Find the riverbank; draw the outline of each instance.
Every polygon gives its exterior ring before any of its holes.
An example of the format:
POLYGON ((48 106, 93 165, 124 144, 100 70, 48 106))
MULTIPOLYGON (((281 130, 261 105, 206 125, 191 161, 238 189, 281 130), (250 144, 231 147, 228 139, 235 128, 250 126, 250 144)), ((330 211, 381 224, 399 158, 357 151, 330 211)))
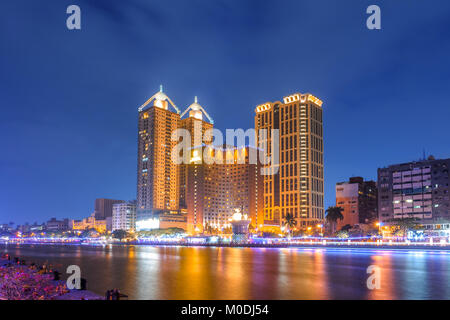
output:
POLYGON ((164 246, 174 246, 197 247, 223 247, 246 248, 278 248, 285 249, 283 248, 316 249, 325 249, 330 248, 337 249, 365 249, 388 250, 427 250, 450 251, 450 246, 446 245, 445 246, 437 245, 433 246, 427 245, 417 245, 411 244, 407 245, 385 244, 380 245, 374 244, 360 244, 350 243, 352 244, 343 243, 335 244, 331 243, 323 244, 319 243, 293 244, 185 244, 175 244, 171 242, 163 243, 160 242, 156 243, 127 243, 134 245, 164 246))
POLYGON ((122 246, 130 245, 145 246, 164 246, 197 247, 213 247, 236 248, 294 248, 305 249, 309 248, 314 249, 322 248, 345 249, 361 249, 384 250, 415 250, 438 251, 450 251, 450 244, 447 243, 443 244, 438 243, 432 244, 428 242, 424 243, 404 242, 382 242, 338 241, 327 241, 323 242, 315 241, 306 241, 286 243, 287 242, 257 243, 235 243, 231 242, 225 243, 221 242, 211 243, 195 243, 167 241, 140 241, 118 242, 106 242, 102 243, 94 242, 80 242, 54 241, 50 242, 46 241, 24 241, 23 239, 20 241, 10 240, 6 242, 1 240, 0 243, 19 244, 54 245, 67 245, 98 246, 113 245, 122 246))
POLYGON ((15 261, 12 258, 8 259, 0 258, 0 300, 103 300, 103 297, 86 290, 69 290, 64 281, 58 280, 53 280, 53 273, 44 272, 37 266, 32 263, 29 265, 24 264, 24 261, 15 261))
POLYGON ((80 265, 82 275, 87 279, 87 289, 101 295, 109 288, 118 288, 127 295, 129 300, 163 300, 167 299, 184 300, 225 300, 248 299, 252 300, 293 299, 449 299, 450 285, 448 279, 450 271, 450 252, 436 250, 380 249, 331 248, 318 245, 305 248, 242 248, 191 246, 135 245, 112 245, 100 246, 78 245, 40 245, 10 244, 0 246, 2 252, 42 264, 47 260, 56 265, 63 274, 68 265, 80 265), (370 290, 366 285, 368 276, 367 269, 371 264, 381 267, 381 290, 370 290), (418 280, 411 282, 411 276, 418 280))

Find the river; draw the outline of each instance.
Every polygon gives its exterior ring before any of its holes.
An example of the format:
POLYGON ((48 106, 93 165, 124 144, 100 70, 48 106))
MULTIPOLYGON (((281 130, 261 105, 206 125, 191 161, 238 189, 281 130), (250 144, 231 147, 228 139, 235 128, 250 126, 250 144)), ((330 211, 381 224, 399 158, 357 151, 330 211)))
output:
POLYGON ((231 248, 164 246, 122 246, 114 245, 100 246, 0 244, 0 252, 23 258, 30 262, 42 263, 48 261, 64 272, 69 265, 79 265, 83 277, 87 279, 88 289, 102 295, 107 289, 118 288, 132 299, 318 299, 450 299, 450 252, 440 251, 310 248, 306 249, 298 248, 279 249, 273 248, 231 248), (380 289, 369 290, 367 285, 368 274, 366 269, 372 265, 379 267, 380 273, 380 289))

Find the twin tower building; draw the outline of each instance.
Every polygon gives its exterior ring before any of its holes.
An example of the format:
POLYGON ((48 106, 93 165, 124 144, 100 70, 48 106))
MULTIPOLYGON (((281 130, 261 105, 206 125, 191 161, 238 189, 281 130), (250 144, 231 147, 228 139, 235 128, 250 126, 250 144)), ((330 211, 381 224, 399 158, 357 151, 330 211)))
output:
POLYGON ((183 113, 161 89, 139 108, 138 131, 137 214, 136 229, 140 231, 161 227, 179 227, 191 234, 224 230, 230 227, 230 219, 237 209, 252 220, 250 228, 256 231, 280 232, 287 215, 296 219, 298 230, 323 222, 324 216, 323 134, 322 101, 310 94, 294 94, 283 98, 283 101, 270 102, 257 106, 255 118, 255 133, 254 145, 218 145, 216 140, 211 146, 212 137, 208 134, 212 132, 214 121, 196 99, 183 113), (189 133, 189 148, 179 151, 184 161, 175 161, 172 150, 179 150, 180 140, 173 136, 182 129, 189 133), (253 159, 252 154, 271 156, 278 154, 268 162, 253 159), (258 135, 260 129, 266 129, 268 134, 258 135), (223 161, 206 161, 212 159, 223 159, 223 161))

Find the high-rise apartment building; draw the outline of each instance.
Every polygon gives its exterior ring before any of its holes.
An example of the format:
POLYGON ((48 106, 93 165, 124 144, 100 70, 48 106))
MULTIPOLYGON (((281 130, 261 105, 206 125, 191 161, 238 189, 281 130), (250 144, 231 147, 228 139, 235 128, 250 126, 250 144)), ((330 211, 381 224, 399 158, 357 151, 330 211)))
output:
POLYGON ((438 222, 450 222, 449 175, 450 159, 437 160, 430 156, 427 160, 391 165, 385 168, 378 169, 378 200, 379 218, 381 222, 388 222, 393 219, 415 218, 424 223, 433 221, 438 222))
MULTIPOLYGON (((213 128, 213 120, 208 114, 205 110, 198 102, 197 97, 195 97, 195 101, 181 114, 181 118, 188 113, 188 117, 181 120, 180 127, 186 130, 190 133, 190 139, 191 137, 190 146, 192 148, 199 147, 205 143, 209 143, 211 139, 205 139, 205 132, 208 130, 213 128), (204 118, 206 118, 206 122, 204 118)), ((187 164, 180 164, 180 208, 187 208, 186 198, 187 194, 187 164)))
POLYGON ((297 93, 283 98, 283 102, 270 102, 260 105, 256 108, 255 125, 257 136, 257 148, 266 149, 266 154, 270 155, 273 143, 279 152, 279 164, 266 164, 265 168, 271 168, 273 174, 264 175, 264 225, 271 226, 281 226, 286 214, 290 214, 297 220, 297 227, 303 229, 310 225, 323 221, 324 217, 323 126, 323 118, 322 101, 311 94, 297 93), (273 129, 279 129, 279 138, 276 142, 269 131, 273 129), (264 136, 258 135, 259 129, 268 129, 268 134, 264 136))
POLYGON ((95 200, 94 213, 95 219, 100 220, 102 220, 112 216, 112 209, 114 204, 124 202, 124 200, 107 199, 103 198, 100 198, 95 200))
POLYGON ((113 205, 112 226, 112 231, 118 230, 133 231, 136 229, 136 202, 125 202, 123 203, 118 203, 113 205))
POLYGON ((343 220, 337 220, 337 226, 338 230, 344 226, 348 225, 352 226, 362 224, 367 224, 378 220, 377 209, 377 187, 375 181, 366 181, 361 177, 351 177, 348 182, 341 182, 336 184, 336 206, 340 207, 344 209, 342 213, 344 218, 343 220))
POLYGON ((147 100, 139 109, 139 118, 138 127, 139 131, 138 140, 137 197, 137 228, 145 229, 148 222, 161 213, 169 211, 176 212, 179 208, 179 197, 180 193, 179 180, 179 165, 172 160, 171 156, 172 150, 179 142, 171 140, 173 132, 180 127, 180 111, 167 95, 163 92, 161 87, 160 91, 147 100), (170 105, 176 112, 169 110, 170 105))
POLYGON ((258 163, 250 163, 250 153, 253 148, 247 147, 225 146, 221 147, 207 148, 203 147, 195 148, 191 162, 187 167, 187 192, 188 228, 189 233, 202 232, 209 229, 221 230, 231 227, 230 220, 236 209, 240 209, 242 214, 246 214, 251 220, 254 228, 263 223, 263 180, 258 163), (214 163, 201 157, 205 154, 208 159, 222 159, 214 163))

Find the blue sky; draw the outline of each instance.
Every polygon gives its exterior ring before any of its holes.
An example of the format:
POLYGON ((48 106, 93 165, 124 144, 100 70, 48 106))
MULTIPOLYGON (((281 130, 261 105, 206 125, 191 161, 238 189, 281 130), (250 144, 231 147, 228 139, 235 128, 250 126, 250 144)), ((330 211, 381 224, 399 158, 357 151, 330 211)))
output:
POLYGON ((52 217, 82 218, 93 212, 94 199, 98 197, 134 199, 136 190, 137 108, 159 89, 161 82, 174 103, 184 110, 197 95, 219 129, 254 127, 254 106, 267 101, 274 101, 294 92, 310 92, 324 100, 326 206, 334 204, 334 184, 356 174, 374 180, 378 167, 422 158, 423 149, 439 158, 450 158, 449 138, 450 28, 450 1, 386 0, 313 1, 261 0, 166 0, 162 1, 132 0, 124 1, 84 0, 8 0, 0 2, 0 222, 40 222, 52 217), (72 32, 66 28, 66 7, 72 4, 80 5, 82 15, 82 30, 72 32), (381 6, 382 30, 367 30, 365 9, 372 4, 381 6))

